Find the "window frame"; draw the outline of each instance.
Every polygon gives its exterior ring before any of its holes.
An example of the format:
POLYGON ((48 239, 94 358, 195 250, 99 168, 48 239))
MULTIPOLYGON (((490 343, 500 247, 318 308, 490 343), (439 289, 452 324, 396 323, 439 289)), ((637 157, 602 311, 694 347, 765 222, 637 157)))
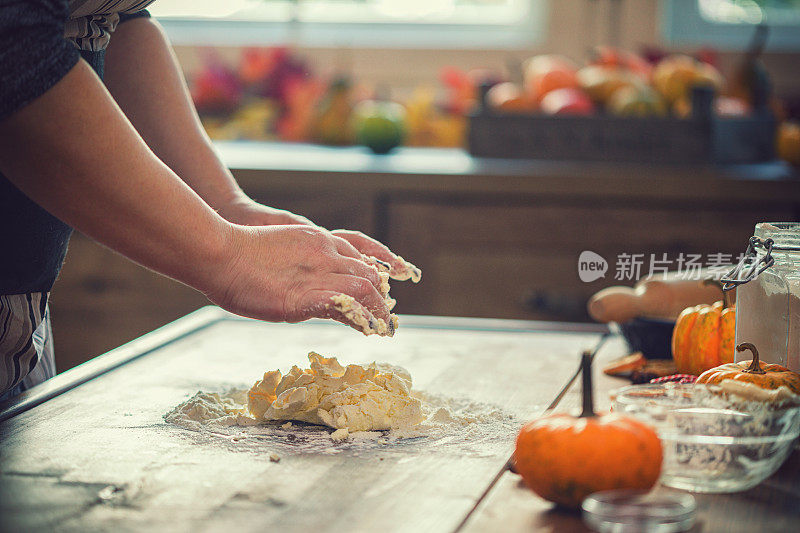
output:
MULTIPOLYGON (((751 39, 754 26, 746 24, 718 23, 708 21, 703 18, 696 0, 662 0, 660 16, 663 36, 667 44, 694 47, 706 45, 726 50, 745 50, 751 39)), ((800 25, 791 25, 770 25, 766 49, 772 52, 800 51, 800 25)))
POLYGON ((472 24, 393 22, 352 22, 260 21, 164 18, 158 19, 174 45, 245 46, 291 45, 300 47, 430 49, 517 49, 530 47, 543 43, 549 17, 549 0, 528 0, 530 14, 525 20, 511 24, 472 24))

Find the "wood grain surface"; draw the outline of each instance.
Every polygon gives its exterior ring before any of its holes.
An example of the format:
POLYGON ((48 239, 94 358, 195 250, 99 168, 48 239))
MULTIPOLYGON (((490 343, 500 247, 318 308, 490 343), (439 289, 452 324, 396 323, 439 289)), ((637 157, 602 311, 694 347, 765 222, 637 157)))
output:
MULTIPOLYGON (((408 366, 416 380, 416 389, 497 405, 521 422, 542 412, 576 369, 579 352, 596 344, 599 334, 567 332, 572 326, 538 323, 551 331, 533 331, 520 321, 409 318, 393 341, 360 337, 334 324, 270 325, 241 320, 225 320, 185 336, 0 424, 0 531, 316 531, 579 532, 588 531, 579 514, 560 510, 533 494, 505 466, 516 431, 476 447, 465 441, 441 448, 422 439, 382 446, 331 445, 327 450, 310 450, 297 440, 267 440, 243 448, 228 440, 212 439, 163 423, 162 414, 197 390, 217 390, 249 384, 264 370, 302 362, 309 348, 340 356, 344 361, 385 360, 408 366), (270 452, 280 453, 280 463, 269 462, 270 452)), ((749 492, 727 495, 695 495, 698 509, 694 532, 795 532, 800 521, 800 454, 795 452, 777 474, 749 492)), ((599 365, 626 352, 622 339, 614 337, 597 353, 595 379, 599 409, 608 407, 608 392, 627 382, 600 374, 599 365)), ((578 408, 578 386, 572 386, 555 409, 562 411, 578 408)), ((147 341, 124 348, 149 347, 147 341)), ((319 434, 326 429, 299 428, 319 434)))
MULTIPOLYGON (((309 349, 338 356, 347 363, 381 359, 406 366, 415 378, 415 388, 440 395, 494 405, 520 423, 540 413, 573 372, 581 351, 594 346, 598 333, 527 331, 514 322, 485 321, 486 328, 447 325, 447 320, 407 320, 393 340, 364 338, 338 324, 275 325, 243 320, 225 320, 182 338, 0 423, 2 458, 0 474, 0 529, 22 531, 222 531, 454 531, 502 471, 512 448, 517 424, 509 425, 506 433, 472 446, 466 437, 446 446, 435 446, 424 438, 384 445, 358 446, 332 443, 324 450, 310 450, 296 444, 301 439, 263 440, 242 448, 230 439, 211 438, 164 423, 163 414, 198 390, 216 391, 249 385, 266 370, 304 363, 309 349), (280 454, 280 463, 268 460, 271 452, 280 454)), ((327 429, 304 429, 319 434, 327 429)))

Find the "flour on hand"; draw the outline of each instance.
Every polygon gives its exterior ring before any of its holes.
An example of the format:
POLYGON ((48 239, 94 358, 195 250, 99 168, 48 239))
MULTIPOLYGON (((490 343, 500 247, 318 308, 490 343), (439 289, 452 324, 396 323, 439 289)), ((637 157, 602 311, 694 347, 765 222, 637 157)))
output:
POLYGON ((393 267, 387 263, 372 256, 362 255, 362 260, 367 263, 375 266, 380 270, 384 272, 388 272, 392 279, 401 281, 410 280, 414 283, 419 283, 422 275, 421 269, 404 259, 400 256, 396 256, 396 263, 398 266, 393 267))
MULTIPOLYGON (((331 307, 340 313, 350 323, 356 326, 366 335, 376 334, 382 336, 393 336, 398 326, 398 319, 396 315, 391 314, 388 322, 380 318, 375 317, 351 296, 340 293, 331 297, 331 307)), ((396 301, 389 296, 389 274, 385 272, 379 272, 380 282, 379 291, 390 311, 394 308, 396 301)))
POLYGON ((421 269, 409 262, 405 260, 400 256, 397 256, 397 259, 402 266, 398 268, 393 269, 390 274, 393 279, 402 281, 410 279, 414 283, 419 283, 422 275, 421 269))

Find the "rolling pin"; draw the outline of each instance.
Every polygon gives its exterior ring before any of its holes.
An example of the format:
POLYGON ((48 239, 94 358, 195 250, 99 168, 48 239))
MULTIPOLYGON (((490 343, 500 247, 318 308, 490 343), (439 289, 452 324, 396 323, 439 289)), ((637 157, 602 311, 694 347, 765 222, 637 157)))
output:
POLYGON ((704 280, 685 280, 667 275, 660 278, 645 278, 633 288, 621 286, 609 287, 598 292, 590 298, 587 307, 590 317, 599 322, 624 322, 639 316, 668 319, 675 319, 682 310, 688 307, 700 304, 710 304, 723 298, 720 287, 714 284, 704 284, 704 280))

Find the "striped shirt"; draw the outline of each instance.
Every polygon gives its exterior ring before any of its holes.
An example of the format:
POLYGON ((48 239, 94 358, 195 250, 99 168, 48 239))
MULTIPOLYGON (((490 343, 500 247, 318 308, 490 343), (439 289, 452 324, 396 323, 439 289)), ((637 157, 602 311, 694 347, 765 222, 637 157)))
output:
MULTIPOLYGON (((32 201, 0 173, 0 400, 4 400, 54 375, 53 345, 47 303, 50 290, 61 268, 72 229, 32 201)), ((43 94, 65 76, 83 56, 102 79, 104 51, 116 26, 128 18, 148 15, 143 9, 154 0, 0 0, 0 121, 43 94)))

